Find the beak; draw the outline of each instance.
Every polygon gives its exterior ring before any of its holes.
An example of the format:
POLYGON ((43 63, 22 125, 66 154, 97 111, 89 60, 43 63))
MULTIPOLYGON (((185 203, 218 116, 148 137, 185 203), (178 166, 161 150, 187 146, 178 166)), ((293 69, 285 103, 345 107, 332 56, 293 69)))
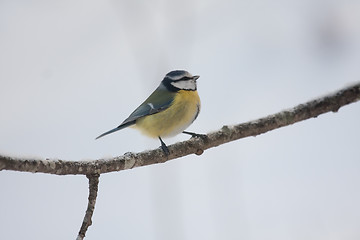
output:
POLYGON ((195 80, 195 81, 201 76, 196 75, 194 77, 193 75, 193 80, 195 80))

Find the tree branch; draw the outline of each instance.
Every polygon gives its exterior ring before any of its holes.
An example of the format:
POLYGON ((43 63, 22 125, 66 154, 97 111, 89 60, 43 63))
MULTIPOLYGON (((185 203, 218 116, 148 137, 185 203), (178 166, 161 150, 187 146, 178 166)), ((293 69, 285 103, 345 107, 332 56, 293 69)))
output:
POLYGON ((78 235, 77 240, 81 240, 84 239, 88 227, 92 225, 92 218, 91 220, 94 211, 97 195, 98 190, 99 178, 100 174, 94 174, 90 175, 86 175, 89 180, 89 189, 88 206, 84 217, 83 222, 78 235))
POLYGON ((360 83, 355 84, 342 89, 336 92, 299 105, 291 109, 285 110, 272 115, 255 120, 240 124, 231 126, 223 126, 220 130, 207 134, 205 138, 194 138, 168 146, 170 153, 168 156, 164 155, 161 149, 150 150, 137 153, 127 153, 121 156, 108 159, 103 159, 87 161, 67 161, 55 159, 23 159, 0 155, 0 170, 11 170, 25 172, 38 172, 61 175, 72 175, 77 174, 86 175, 106 173, 159 163, 178 158, 191 154, 201 155, 204 150, 232 141, 250 136, 254 136, 307 119, 316 117, 327 112, 336 112, 343 106, 360 100, 360 83))

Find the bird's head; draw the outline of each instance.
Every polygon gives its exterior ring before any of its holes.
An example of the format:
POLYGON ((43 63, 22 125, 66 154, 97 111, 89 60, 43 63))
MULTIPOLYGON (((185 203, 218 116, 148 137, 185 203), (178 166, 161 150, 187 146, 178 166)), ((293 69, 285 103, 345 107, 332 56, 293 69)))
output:
POLYGON ((165 77, 162 82, 166 87, 169 91, 176 91, 174 92, 181 90, 196 91, 197 89, 197 84, 196 82, 199 77, 200 76, 192 76, 189 72, 182 70, 176 70, 169 72, 165 77))

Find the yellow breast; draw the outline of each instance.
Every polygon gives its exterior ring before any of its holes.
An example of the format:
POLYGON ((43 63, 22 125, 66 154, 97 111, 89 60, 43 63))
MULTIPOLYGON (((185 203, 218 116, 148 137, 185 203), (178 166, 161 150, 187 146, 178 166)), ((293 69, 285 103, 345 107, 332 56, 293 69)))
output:
POLYGON ((160 136, 161 137, 168 137, 176 135, 180 133, 188 127, 195 119, 200 109, 200 99, 197 91, 191 91, 181 90, 177 92, 177 93, 171 106, 165 110, 161 112, 138 119, 136 122, 135 128, 139 129, 143 134, 156 138, 160 136))

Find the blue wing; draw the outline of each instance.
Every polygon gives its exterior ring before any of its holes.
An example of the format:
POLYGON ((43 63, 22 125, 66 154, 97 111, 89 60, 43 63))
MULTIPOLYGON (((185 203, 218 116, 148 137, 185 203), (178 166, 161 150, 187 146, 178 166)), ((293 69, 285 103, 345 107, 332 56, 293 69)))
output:
POLYGON ((119 126, 104 133, 97 137, 96 139, 120 130, 124 128, 132 125, 136 123, 136 120, 142 117, 160 112, 168 108, 172 103, 174 99, 176 93, 168 91, 164 86, 160 85, 140 106, 131 113, 129 117, 122 122, 119 126))

